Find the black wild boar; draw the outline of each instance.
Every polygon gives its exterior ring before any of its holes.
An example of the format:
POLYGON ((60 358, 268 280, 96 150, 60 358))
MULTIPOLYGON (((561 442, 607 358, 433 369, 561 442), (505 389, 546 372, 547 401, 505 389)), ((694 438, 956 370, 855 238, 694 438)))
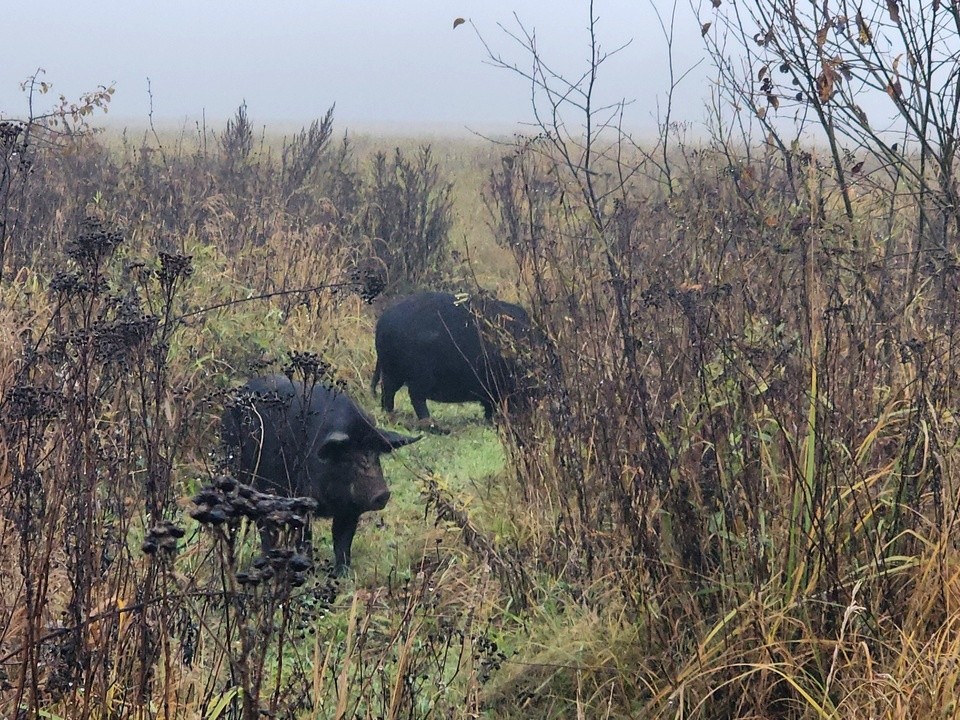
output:
POLYGON ((460 299, 449 293, 422 292, 401 299, 386 309, 376 324, 375 340, 377 359, 372 385, 375 393, 378 382, 382 382, 381 406, 388 412, 394 411, 394 395, 405 383, 418 420, 428 420, 429 416, 426 400, 454 403, 475 401, 482 404, 486 418, 491 420, 496 404, 522 393, 517 352, 529 340, 530 322, 526 311, 516 305, 489 298, 460 299))
POLYGON ((352 542, 361 513, 383 509, 390 497, 380 463, 380 455, 420 439, 376 428, 373 420, 342 391, 317 384, 311 386, 277 375, 250 380, 241 391, 238 399, 225 410, 222 419, 222 439, 225 447, 232 452, 239 480, 262 491, 278 495, 311 497, 318 502, 317 515, 333 518, 333 541, 336 572, 342 573, 350 566, 352 542))

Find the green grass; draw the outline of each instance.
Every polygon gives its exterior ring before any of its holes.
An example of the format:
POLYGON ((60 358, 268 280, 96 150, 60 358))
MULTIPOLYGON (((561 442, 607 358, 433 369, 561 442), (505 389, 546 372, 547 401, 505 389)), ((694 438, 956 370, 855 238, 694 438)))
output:
POLYGON ((484 420, 482 408, 477 404, 453 405, 431 403, 431 414, 446 434, 426 432, 416 427, 415 418, 404 389, 397 397, 397 413, 393 424, 379 413, 378 423, 395 431, 422 436, 418 442, 381 458, 392 496, 383 512, 365 514, 354 543, 353 560, 358 584, 375 583, 396 568, 415 568, 426 550, 436 546, 437 538, 442 539, 443 533, 435 528, 431 514, 426 512, 422 490, 427 477, 437 478, 463 502, 469 506, 477 499, 479 489, 497 480, 504 470, 504 453, 494 426, 484 420))

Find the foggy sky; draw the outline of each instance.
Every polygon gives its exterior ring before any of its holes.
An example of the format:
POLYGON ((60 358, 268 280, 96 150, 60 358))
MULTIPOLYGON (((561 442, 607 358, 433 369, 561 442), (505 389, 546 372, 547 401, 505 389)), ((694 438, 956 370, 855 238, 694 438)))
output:
MULTIPOLYGON (((321 115, 334 102, 336 127, 376 130, 434 131, 501 130, 532 119, 529 84, 513 73, 485 65, 486 51, 469 23, 453 29, 455 17, 468 18, 494 50, 526 67, 530 61, 496 24, 517 30, 514 10, 528 28, 535 29, 543 56, 563 73, 578 74, 586 67, 588 7, 586 0, 152 0, 37 0, 4 4, 5 29, 0 40, 0 115, 24 117, 27 104, 18 84, 40 67, 57 94, 73 98, 100 85, 116 84, 109 120, 144 127, 150 110, 147 78, 152 86, 154 121, 169 124, 206 118, 213 125, 221 124, 244 100, 255 124, 302 124, 321 115)), ((666 44, 648 2, 641 0, 596 0, 601 46, 609 50, 632 40, 632 44, 602 67, 597 91, 603 101, 632 100, 625 124, 643 134, 656 128, 657 102, 667 92, 666 44)), ((677 38, 674 53, 678 70, 686 69, 704 55, 694 14, 684 2, 678 9, 677 38)), ((698 121, 702 118, 709 66, 706 62, 679 88, 677 119, 698 121)), ((55 98, 47 97, 40 103, 49 108, 55 98)), ((666 0, 657 0, 670 14, 666 0)))

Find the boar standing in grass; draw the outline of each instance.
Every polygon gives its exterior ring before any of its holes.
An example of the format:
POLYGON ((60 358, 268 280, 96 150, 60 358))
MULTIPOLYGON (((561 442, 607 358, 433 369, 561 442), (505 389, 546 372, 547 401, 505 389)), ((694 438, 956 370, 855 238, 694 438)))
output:
POLYGON ((440 292, 422 292, 400 299, 384 311, 376 326, 375 340, 377 359, 372 385, 375 393, 378 382, 382 384, 381 406, 386 412, 393 412, 395 393, 406 384, 414 411, 421 422, 430 423, 426 400, 453 403, 477 401, 482 404, 486 420, 492 418, 495 407, 522 394, 518 353, 529 340, 530 322, 526 311, 516 305, 484 297, 468 298, 440 292))
MULTIPOLYGON (((380 463, 380 455, 420 439, 376 428, 373 420, 342 391, 319 383, 308 385, 278 375, 250 380, 240 392, 238 399, 225 410, 222 419, 222 438, 225 447, 231 452, 239 480, 264 492, 290 497, 303 496, 317 500, 317 515, 333 518, 333 542, 336 573, 343 574, 350 565, 352 543, 360 515, 365 512, 384 509, 390 496, 380 463)), ((264 545, 272 544, 270 538, 261 531, 264 545)))

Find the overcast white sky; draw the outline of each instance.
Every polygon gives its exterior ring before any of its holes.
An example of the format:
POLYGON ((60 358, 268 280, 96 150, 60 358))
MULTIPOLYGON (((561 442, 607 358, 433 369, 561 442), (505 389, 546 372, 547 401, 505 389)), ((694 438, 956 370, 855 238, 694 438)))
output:
MULTIPOLYGON (((72 98, 99 85, 117 84, 109 117, 131 125, 146 125, 149 109, 147 77, 152 85, 155 121, 174 124, 205 115, 209 123, 220 124, 245 99, 255 124, 303 123, 321 115, 335 101, 338 128, 428 130, 497 129, 531 119, 529 86, 516 75, 485 65, 485 50, 469 24, 452 29, 455 17, 468 18, 496 50, 523 63, 526 58, 497 26, 498 22, 516 30, 513 12, 536 33, 544 56, 566 73, 584 69, 588 55, 587 0, 108 0, 34 0, 4 3, 4 29, 0 43, 0 113, 7 116, 25 116, 25 101, 18 84, 39 67, 57 92, 72 98)), ((667 91, 666 45, 647 0, 596 0, 601 44, 608 50, 632 40, 632 44, 603 68, 598 89, 604 100, 633 99, 628 125, 644 134, 655 128, 656 102, 667 91)), ((703 56, 699 27, 687 2, 680 2, 675 53, 678 68, 687 68, 703 56)), ((703 117, 707 63, 680 88, 678 118, 697 121, 703 117)), ((668 0, 656 0, 669 15, 668 0)))

